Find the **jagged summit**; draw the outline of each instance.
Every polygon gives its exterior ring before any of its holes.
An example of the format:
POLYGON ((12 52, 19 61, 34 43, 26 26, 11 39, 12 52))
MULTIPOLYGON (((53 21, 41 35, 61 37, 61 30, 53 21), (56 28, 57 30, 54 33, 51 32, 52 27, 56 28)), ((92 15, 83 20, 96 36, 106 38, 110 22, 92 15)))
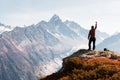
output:
POLYGON ((52 20, 59 20, 60 19, 58 15, 54 14, 51 19, 52 20))
POLYGON ((49 22, 54 23, 61 23, 62 21, 58 15, 54 14, 52 18, 51 18, 49 22))

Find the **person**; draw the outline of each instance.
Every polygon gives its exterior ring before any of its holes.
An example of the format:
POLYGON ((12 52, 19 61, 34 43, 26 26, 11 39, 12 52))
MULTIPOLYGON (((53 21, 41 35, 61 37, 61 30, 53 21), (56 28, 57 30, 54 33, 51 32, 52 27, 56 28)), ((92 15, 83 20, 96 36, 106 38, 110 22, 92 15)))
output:
POLYGON ((97 22, 95 22, 95 27, 93 26, 91 26, 91 30, 89 31, 88 38, 89 41, 88 46, 89 46, 88 50, 91 50, 91 44, 93 41, 93 50, 95 50, 95 45, 96 39, 95 35, 97 27, 97 22))

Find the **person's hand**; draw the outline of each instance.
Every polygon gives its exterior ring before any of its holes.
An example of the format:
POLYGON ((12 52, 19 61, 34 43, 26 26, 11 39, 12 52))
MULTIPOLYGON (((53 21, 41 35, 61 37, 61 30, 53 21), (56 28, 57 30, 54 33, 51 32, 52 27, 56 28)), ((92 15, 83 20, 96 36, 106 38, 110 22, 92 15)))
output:
POLYGON ((97 20, 95 23, 97 24, 97 20))

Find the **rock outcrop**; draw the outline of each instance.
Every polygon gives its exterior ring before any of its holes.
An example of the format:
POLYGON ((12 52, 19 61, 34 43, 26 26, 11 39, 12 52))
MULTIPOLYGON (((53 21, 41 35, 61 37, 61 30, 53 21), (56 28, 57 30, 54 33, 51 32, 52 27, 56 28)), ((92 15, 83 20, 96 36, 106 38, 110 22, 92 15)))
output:
POLYGON ((63 65, 62 67, 58 72, 54 73, 53 74, 39 80, 98 80, 96 79, 105 80, 120 80, 120 54, 118 53, 116 53, 112 51, 98 51, 100 50, 91 51, 83 49, 80 50, 67 57, 63 59, 63 65))

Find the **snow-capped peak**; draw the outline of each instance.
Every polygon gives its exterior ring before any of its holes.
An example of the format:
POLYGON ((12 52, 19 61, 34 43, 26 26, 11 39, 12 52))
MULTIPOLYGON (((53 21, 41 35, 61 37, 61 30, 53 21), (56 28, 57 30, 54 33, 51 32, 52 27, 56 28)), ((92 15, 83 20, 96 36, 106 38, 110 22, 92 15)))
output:
POLYGON ((1 22, 0 25, 0 34, 4 32, 4 31, 8 31, 12 30, 11 26, 2 24, 1 22))
POLYGON ((4 24, 0 23, 0 26, 4 26, 4 24))
POLYGON ((55 14, 50 20, 50 22, 62 22, 62 21, 59 17, 59 16, 55 14))

